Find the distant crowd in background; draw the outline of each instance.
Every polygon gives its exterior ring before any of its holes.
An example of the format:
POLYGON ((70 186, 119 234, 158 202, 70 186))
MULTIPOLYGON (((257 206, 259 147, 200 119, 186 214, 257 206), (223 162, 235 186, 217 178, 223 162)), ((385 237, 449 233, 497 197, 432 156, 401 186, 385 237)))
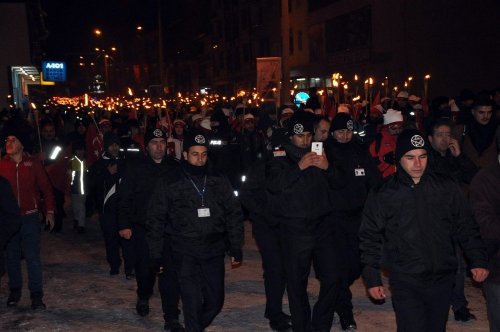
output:
MULTIPOLYGON (((470 311, 463 291, 467 270, 477 268, 489 269, 490 273, 484 285, 492 331, 499 331, 500 247, 500 89, 475 92, 463 90, 456 97, 438 96, 428 101, 402 90, 392 97, 376 96, 370 104, 366 101, 325 107, 315 89, 311 89, 309 101, 301 105, 286 104, 271 112, 242 103, 233 105, 180 105, 150 109, 141 108, 95 109, 53 105, 29 110, 3 109, 0 114, 0 130, 2 137, 0 179, 6 178, 12 187, 4 186, 0 195, 9 199, 1 208, 4 220, 13 220, 0 243, 2 250, 0 268, 7 267, 10 293, 7 306, 16 306, 21 297, 22 281, 20 264, 22 254, 28 266, 29 286, 33 309, 44 308, 39 236, 40 215, 54 234, 71 229, 80 234, 85 234, 88 219, 96 212, 99 216, 111 275, 118 275, 122 264, 126 279, 138 279, 137 313, 143 316, 149 313, 149 290, 144 290, 144 282, 152 289, 155 276, 147 271, 154 262, 143 262, 138 256, 148 253, 147 209, 141 223, 141 248, 130 237, 138 232, 120 211, 123 204, 122 180, 144 159, 167 160, 173 165, 196 162, 188 157, 193 146, 206 146, 210 167, 227 178, 247 220, 252 220, 254 236, 262 255, 267 303, 265 315, 274 330, 283 331, 292 328, 297 331, 329 330, 334 314, 327 308, 334 307, 343 330, 356 330, 349 286, 362 275, 370 286, 380 287, 373 271, 381 265, 376 256, 362 256, 358 235, 361 227, 363 235, 361 246, 368 254, 377 241, 370 234, 376 227, 364 219, 371 212, 365 204, 370 191, 397 177, 405 152, 426 148, 428 163, 422 168, 451 177, 472 209, 476 223, 466 226, 479 227, 489 258, 467 257, 467 253, 477 249, 472 242, 457 235, 450 256, 459 266, 450 283, 454 285, 450 303, 456 320, 467 321, 476 318, 470 311), (304 308, 303 276, 309 275, 309 258, 297 258, 305 249, 313 258, 316 276, 335 297, 321 293, 313 314, 304 308), (310 182, 296 191, 295 171, 315 166, 325 172, 320 175, 310 173, 310 182), (312 142, 321 142, 326 157, 322 159, 306 156, 312 142), (287 284, 291 317, 283 312, 280 305, 287 284), (319 219, 315 230, 303 228, 302 220, 319 219), (401 143, 409 131, 422 142, 401 143), (313 197, 309 211, 294 211, 313 197), (163 153, 151 145, 164 140, 166 145, 163 153), (280 158, 286 156, 294 161, 298 168, 292 168, 280 158), (13 227, 15 215, 21 215, 21 229, 13 227), (340 281, 332 277, 337 271, 344 271, 340 281), (318 254, 318 250, 324 253, 341 252, 341 256, 318 254), (327 218, 333 218, 336 227, 331 230, 327 218), (470 266, 475 259, 482 266, 470 266), (301 141, 309 131, 309 141, 301 141), (337 246, 323 245, 334 241, 337 246), (265 197, 265 203, 255 197, 265 197), (192 139, 202 137, 204 142, 192 139)), ((177 309, 179 294, 187 304, 188 298, 183 289, 168 289, 163 285, 165 298, 174 297, 173 303, 164 302, 166 329, 181 332, 177 309)), ((149 196, 154 190, 154 178, 161 179, 163 173, 144 168, 156 177, 145 179, 149 196)), ((432 203, 449 201, 425 196, 417 198, 430 208, 445 209, 432 203)), ((386 295, 378 287, 371 296, 380 300, 386 295)), ((404 326, 401 320, 412 314, 397 312, 398 326, 404 326)), ((395 286, 407 285, 409 280, 392 278, 395 286)), ((241 262, 237 248, 232 247, 231 256, 241 262)), ((207 321, 195 326, 206 327, 217 313, 207 321)), ((410 205, 400 201, 401 208, 411 210, 410 205)), ((194 181, 194 188, 198 190, 202 183, 194 181)), ((441 325, 440 317, 430 320, 441 325)))

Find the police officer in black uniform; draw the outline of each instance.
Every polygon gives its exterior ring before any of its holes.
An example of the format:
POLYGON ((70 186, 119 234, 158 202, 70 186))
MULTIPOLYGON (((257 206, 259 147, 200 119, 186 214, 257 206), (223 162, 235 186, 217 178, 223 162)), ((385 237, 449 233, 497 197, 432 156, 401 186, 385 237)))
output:
MULTIPOLYGON (((131 239, 135 250, 136 258, 135 271, 136 275, 138 300, 136 306, 137 313, 141 316, 147 316, 149 312, 149 299, 153 292, 156 276, 152 268, 146 236, 145 220, 147 213, 147 208, 151 193, 162 174, 171 168, 176 167, 178 163, 171 158, 166 156, 166 133, 160 129, 151 128, 145 134, 144 139, 147 155, 140 159, 130 161, 126 172, 123 177, 118 193, 118 210, 119 232, 120 236, 126 239, 131 239)), ((178 319, 179 312, 178 307, 180 292, 176 275, 172 269, 166 269, 164 273, 159 275, 159 286, 165 321, 165 329, 172 331, 180 331, 184 330, 178 319)))
MULTIPOLYGON (((241 191, 239 196, 243 206, 248 210, 248 218, 252 223, 252 232, 258 248, 261 255, 266 299, 266 306, 264 315, 269 321, 271 329, 278 331, 286 331, 290 329, 291 316, 283 312, 283 300, 286 284, 286 273, 284 267, 282 251, 280 242, 279 221, 273 216, 271 212, 273 208, 270 202, 266 188, 266 164, 271 157, 267 157, 256 161, 248 170, 246 174, 246 179, 242 184, 241 191)), ((279 154, 285 152, 278 149, 273 152, 279 154)))
POLYGON ((284 263, 287 279, 287 290, 292 320, 293 331, 330 331, 333 319, 333 312, 340 288, 341 278, 341 259, 333 223, 330 216, 332 208, 330 195, 332 189, 336 187, 336 172, 323 153, 319 155, 311 151, 311 141, 313 133, 312 113, 296 112, 288 122, 288 142, 284 142, 284 153, 276 154, 267 165, 266 180, 275 217, 279 220, 284 263), (307 291, 307 285, 312 262, 317 276, 320 282, 320 293, 311 315, 307 291))
POLYGON ((227 178, 211 169, 208 159, 208 139, 200 133, 193 137, 185 138, 183 158, 179 167, 167 173, 158 184, 151 199, 146 224, 148 229, 147 236, 151 257, 155 259, 159 258, 163 248, 168 247, 169 261, 163 265, 164 269, 174 268, 177 273, 181 290, 185 326, 187 331, 200 332, 210 324, 222 308, 224 300, 224 254, 228 251, 234 268, 242 263, 243 219, 240 205, 227 178))
POLYGON ((343 288, 340 294, 336 311, 339 315, 340 323, 343 330, 356 330, 356 323, 353 316, 352 295, 349 288, 360 275, 361 271, 361 266, 359 254, 359 242, 357 236, 361 220, 363 206, 370 189, 382 182, 382 177, 368 151, 360 146, 353 138, 354 121, 348 113, 338 113, 333 120, 331 129, 334 141, 327 147, 327 155, 330 161, 343 171, 343 187, 332 191, 332 204, 334 208, 332 213, 339 231, 343 233, 345 247, 341 251, 349 268, 347 276, 347 283, 343 283, 343 288))
POLYGON ((370 296, 376 300, 383 300, 386 296, 380 273, 381 268, 388 272, 393 304, 398 330, 407 332, 418 331, 438 332, 445 331, 457 266, 456 254, 454 248, 454 240, 458 241, 470 262, 473 279, 477 282, 483 282, 489 274, 487 253, 481 238, 470 207, 458 186, 449 176, 433 172, 428 169, 427 143, 417 130, 405 130, 398 137, 396 149, 397 173, 381 186, 369 194, 365 205, 359 234, 361 254, 361 260, 364 265, 362 273, 370 296))

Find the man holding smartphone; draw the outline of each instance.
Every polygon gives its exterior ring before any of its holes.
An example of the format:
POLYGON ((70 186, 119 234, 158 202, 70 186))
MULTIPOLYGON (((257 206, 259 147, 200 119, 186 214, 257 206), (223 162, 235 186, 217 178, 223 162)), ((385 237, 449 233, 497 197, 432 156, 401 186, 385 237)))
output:
POLYGON ((287 279, 287 290, 292 321, 293 331, 330 331, 333 319, 333 312, 340 288, 342 269, 345 265, 340 263, 339 239, 337 239, 334 224, 330 216, 332 206, 330 197, 332 188, 335 184, 337 173, 329 162, 323 151, 321 155, 311 151, 311 142, 313 134, 313 114, 297 111, 287 123, 288 140, 283 143, 284 153, 275 154, 266 166, 266 180, 270 203, 273 208, 274 217, 279 221, 284 265, 287 279), (307 291, 307 286, 311 265, 314 264, 316 275, 320 283, 319 297, 311 313, 307 291))
MULTIPOLYGON (((463 188, 469 185, 478 169, 474 163, 466 156, 461 151, 459 142, 451 136, 453 124, 448 118, 441 118, 434 121, 430 128, 428 137, 431 147, 429 150, 429 168, 436 172, 450 175, 463 188)), ((468 303, 464 291, 465 284, 466 263, 463 257, 463 253, 459 246, 455 245, 457 254, 458 266, 451 304, 454 314, 455 320, 466 322, 476 318, 474 316, 467 307, 468 303)))
POLYGON ((435 120, 431 126, 429 131, 428 138, 432 149, 429 149, 429 168, 437 172, 450 174, 460 185, 469 184, 478 170, 475 164, 466 156, 462 153, 459 142, 451 136, 453 124, 450 119, 444 118, 435 120))

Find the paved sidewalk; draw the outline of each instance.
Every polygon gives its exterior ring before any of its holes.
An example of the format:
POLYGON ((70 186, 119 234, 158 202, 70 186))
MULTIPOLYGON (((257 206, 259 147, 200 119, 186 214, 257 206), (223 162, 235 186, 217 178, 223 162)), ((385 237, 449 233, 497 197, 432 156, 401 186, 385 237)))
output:
MULTIPOLYGON (((6 308, 5 304, 8 295, 7 276, 2 277, 0 292, 0 331, 130 331, 163 330, 163 320, 158 292, 154 294, 151 303, 151 314, 143 319, 135 313, 135 280, 126 280, 123 273, 116 277, 110 277, 104 253, 104 245, 96 218, 88 222, 89 226, 86 234, 76 235, 67 222, 63 234, 53 235, 44 232, 42 236, 42 258, 44 267, 45 301, 47 310, 34 313, 30 307, 29 291, 25 288, 18 308, 6 308)), ((226 272, 226 298, 223 310, 207 330, 209 332, 270 331, 267 320, 263 317, 265 301, 260 257, 251 235, 251 225, 246 223, 246 240, 244 250, 244 265, 238 269, 231 270, 228 262, 226 272)), ((358 280, 352 288, 355 318, 358 324, 358 331, 396 331, 395 320, 390 301, 382 305, 374 305, 367 299, 362 283, 358 280)), ((478 320, 471 323, 456 323, 451 314, 447 331, 488 331, 485 304, 480 288, 473 287, 468 279, 465 291, 473 313, 477 316, 478 320)), ((318 291, 318 282, 311 276, 309 290, 311 302, 315 301, 318 291)), ((332 331, 341 331, 339 324, 333 326, 332 331)), ((289 310, 285 304, 285 311, 289 310)))

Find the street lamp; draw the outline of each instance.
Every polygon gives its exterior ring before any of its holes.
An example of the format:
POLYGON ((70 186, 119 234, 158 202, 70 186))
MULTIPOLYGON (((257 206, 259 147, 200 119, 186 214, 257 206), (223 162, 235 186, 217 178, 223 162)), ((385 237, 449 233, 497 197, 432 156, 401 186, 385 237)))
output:
POLYGON ((100 29, 96 28, 95 30, 94 28, 94 34, 98 37, 100 37, 102 35, 102 31, 100 29))

